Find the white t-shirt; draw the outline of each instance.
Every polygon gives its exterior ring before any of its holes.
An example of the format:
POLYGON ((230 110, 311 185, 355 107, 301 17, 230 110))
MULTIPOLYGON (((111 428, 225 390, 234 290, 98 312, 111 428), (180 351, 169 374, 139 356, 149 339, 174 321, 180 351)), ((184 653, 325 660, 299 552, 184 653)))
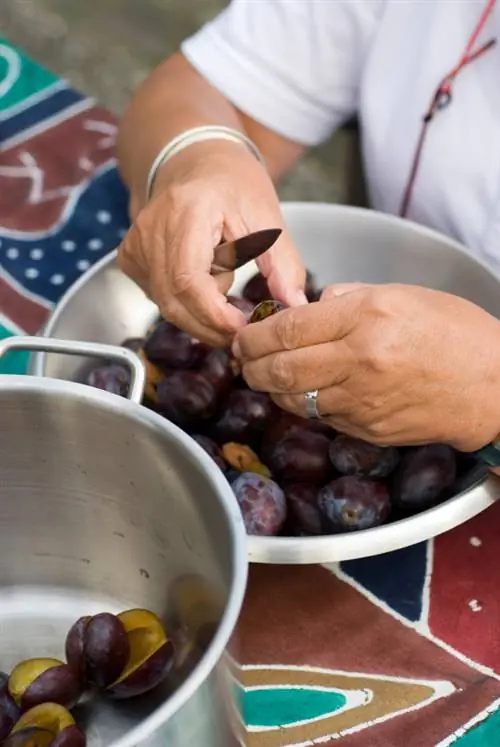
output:
MULTIPOLYGON (((182 45, 182 51, 195 68, 242 111, 275 131, 295 141, 311 146, 321 143, 342 123, 357 113, 361 123, 364 161, 371 204, 377 209, 397 214, 419 136, 422 118, 441 79, 457 64, 487 0, 233 0, 227 9, 182 45)), ((496 36, 499 44, 464 69, 455 82, 453 103, 435 117, 429 127, 408 217, 453 236, 500 269, 500 0, 478 39, 478 45, 496 36)))

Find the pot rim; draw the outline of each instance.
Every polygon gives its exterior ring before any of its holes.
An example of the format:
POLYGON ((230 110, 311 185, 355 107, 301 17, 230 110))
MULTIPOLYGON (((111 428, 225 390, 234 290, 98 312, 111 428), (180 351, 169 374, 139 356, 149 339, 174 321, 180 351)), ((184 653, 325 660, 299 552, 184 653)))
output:
POLYGON ((208 649, 189 677, 155 711, 124 735, 110 743, 105 747, 134 747, 147 740, 179 711, 198 690, 213 671, 223 656, 227 645, 236 627, 246 589, 248 572, 247 537, 240 509, 228 482, 207 453, 190 437, 168 420, 141 405, 121 397, 80 383, 42 377, 7 374, 0 376, 0 391, 43 392, 50 397, 57 396, 97 403, 105 409, 132 417, 138 421, 168 434, 176 439, 187 453, 196 463, 201 465, 209 482, 218 494, 232 534, 232 560, 234 569, 233 582, 230 588, 222 619, 208 649))

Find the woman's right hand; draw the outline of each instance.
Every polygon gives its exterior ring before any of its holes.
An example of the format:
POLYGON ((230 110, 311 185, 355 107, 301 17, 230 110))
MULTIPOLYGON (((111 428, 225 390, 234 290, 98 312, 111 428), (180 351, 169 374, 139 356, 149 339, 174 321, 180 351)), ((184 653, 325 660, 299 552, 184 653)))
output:
MULTIPOLYGON (((199 339, 214 345, 227 345, 237 330, 246 323, 243 314, 226 300, 225 296, 232 282, 232 273, 226 273, 215 278, 209 275, 215 248, 221 240, 232 240, 258 230, 284 226, 278 198, 271 180, 265 169, 243 145, 225 141, 215 140, 190 146, 162 166, 157 174, 151 200, 140 210, 119 249, 118 259, 121 269, 142 288, 157 305, 164 317, 199 339)), ((305 268, 289 235, 284 231, 274 246, 258 260, 258 267, 267 279, 271 295, 291 307, 304 303, 305 268)))

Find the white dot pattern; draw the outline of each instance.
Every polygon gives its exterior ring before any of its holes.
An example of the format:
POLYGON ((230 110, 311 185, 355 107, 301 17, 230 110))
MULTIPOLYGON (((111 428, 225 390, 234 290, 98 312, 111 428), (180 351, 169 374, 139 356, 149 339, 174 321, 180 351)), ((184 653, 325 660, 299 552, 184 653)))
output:
POLYGON ((16 247, 11 247, 7 249, 6 254, 7 258, 11 260, 16 260, 19 256, 19 251, 16 247))
POLYGON ((64 275, 60 274, 55 274, 51 276, 50 280, 51 284, 56 285, 60 285, 64 283, 65 279, 64 275))
POLYGON ((41 260, 44 256, 44 251, 39 248, 35 248, 30 251, 30 258, 34 260, 41 260))
POLYGON ((88 242, 88 248, 93 251, 99 250, 103 248, 103 243, 101 239, 96 238, 92 239, 88 242))

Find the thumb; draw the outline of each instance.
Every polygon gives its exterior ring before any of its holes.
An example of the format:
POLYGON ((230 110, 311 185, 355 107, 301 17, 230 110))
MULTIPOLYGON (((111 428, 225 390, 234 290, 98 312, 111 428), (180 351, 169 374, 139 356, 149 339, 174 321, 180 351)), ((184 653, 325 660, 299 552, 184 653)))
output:
POLYGON ((305 294, 306 270, 299 253, 289 234, 285 231, 271 248, 257 260, 257 265, 267 281, 271 295, 278 300, 291 307, 307 304, 307 299, 305 294))

